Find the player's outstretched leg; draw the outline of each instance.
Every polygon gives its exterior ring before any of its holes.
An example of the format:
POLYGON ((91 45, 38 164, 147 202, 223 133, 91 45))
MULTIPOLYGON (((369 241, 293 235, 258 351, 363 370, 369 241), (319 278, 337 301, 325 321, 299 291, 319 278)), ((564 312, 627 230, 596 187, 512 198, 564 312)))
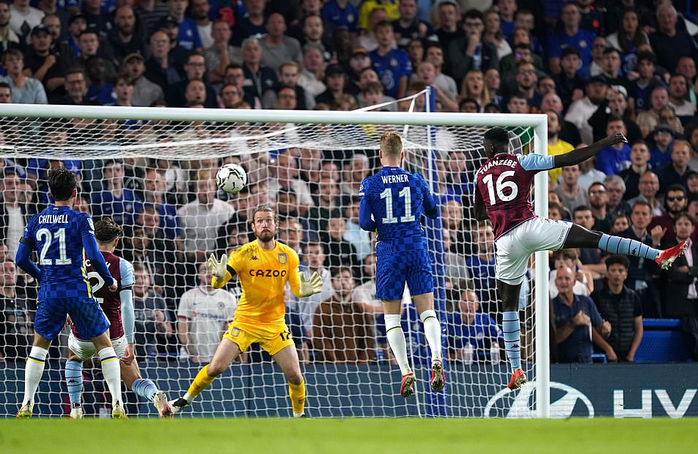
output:
POLYGON ((166 393, 158 389, 154 382, 149 379, 138 378, 131 384, 131 389, 135 394, 152 402, 161 418, 171 418, 174 416, 174 412, 168 401, 166 393))
POLYGON ((659 250, 651 247, 639 241, 621 237, 608 235, 597 231, 591 231, 574 223, 563 248, 579 248, 586 247, 591 248, 596 247, 612 254, 641 257, 653 260, 663 269, 668 269, 678 257, 682 255, 687 247, 691 244, 690 239, 686 240, 675 246, 666 250, 659 250))
POLYGON ((384 308, 389 305, 392 306, 397 306, 397 313, 386 313, 384 317, 386 329, 386 336, 389 344, 399 366, 401 371, 402 377, 400 389, 400 395, 403 397, 408 397, 414 394, 414 384, 416 380, 415 374, 410 367, 408 362, 407 355, 406 340, 401 326, 399 310, 400 301, 395 302, 383 302, 384 308))
POLYGON ((83 419, 83 409, 81 403, 81 399, 83 391, 83 371, 82 362, 72 359, 66 360, 65 369, 65 377, 71 406, 70 419, 83 419))
POLYGON ((506 355, 512 371, 512 376, 507 386, 511 391, 520 388, 522 384, 527 381, 525 374, 521 367, 520 324, 519 313, 517 309, 520 289, 520 284, 511 285, 499 280, 497 282, 499 291, 503 304, 503 313, 502 328, 505 345, 506 355))
POLYGON ((31 417, 33 413, 34 397, 43 373, 45 364, 45 360, 48 354, 48 350, 39 346, 34 345, 28 356, 25 367, 25 388, 23 401, 19 411, 16 415, 18 419, 26 419, 31 417))

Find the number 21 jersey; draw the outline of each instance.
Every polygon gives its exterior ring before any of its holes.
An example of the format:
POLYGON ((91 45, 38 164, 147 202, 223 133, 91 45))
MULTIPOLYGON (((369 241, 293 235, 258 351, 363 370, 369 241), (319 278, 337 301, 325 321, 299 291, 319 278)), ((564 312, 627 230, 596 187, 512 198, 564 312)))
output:
POLYGON ((530 200, 530 194, 534 176, 540 171, 553 169, 553 157, 534 154, 524 155, 520 154, 500 153, 489 159, 476 173, 475 203, 484 205, 486 209, 493 228, 496 239, 522 223, 536 216, 530 200))

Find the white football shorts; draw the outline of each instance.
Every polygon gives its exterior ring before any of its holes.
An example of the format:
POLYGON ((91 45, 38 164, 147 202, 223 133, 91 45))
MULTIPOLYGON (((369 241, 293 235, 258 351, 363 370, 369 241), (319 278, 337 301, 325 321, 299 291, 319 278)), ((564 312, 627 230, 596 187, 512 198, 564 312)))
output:
MULTIPOLYGON (((82 362, 92 357, 97 351, 96 347, 92 341, 78 339, 72 332, 69 334, 68 345, 69 348, 82 362)), ((124 335, 122 337, 110 340, 118 358, 120 359, 124 357, 128 343, 124 335)))
POLYGON ((496 240, 496 255, 495 278, 511 285, 520 285, 528 268, 528 262, 531 254, 537 251, 556 251, 563 247, 573 223, 566 221, 557 221, 540 217, 534 217, 511 230, 496 240))

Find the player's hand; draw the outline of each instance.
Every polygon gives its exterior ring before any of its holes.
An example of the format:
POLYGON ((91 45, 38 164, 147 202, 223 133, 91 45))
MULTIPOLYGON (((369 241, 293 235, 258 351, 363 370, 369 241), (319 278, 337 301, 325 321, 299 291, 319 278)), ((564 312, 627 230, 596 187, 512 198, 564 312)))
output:
POLYGON ((113 278, 112 283, 108 288, 109 291, 112 292, 116 292, 118 288, 118 284, 116 280, 114 279, 113 278))
POLYGON ((226 269, 228 258, 226 254, 222 254, 220 261, 217 260, 213 254, 211 254, 207 262, 209 269, 214 277, 219 281, 223 281, 225 279, 227 268, 226 269))
POLYGON ((620 133, 616 133, 603 139, 606 143, 604 144, 607 146, 612 146, 616 144, 623 143, 628 143, 628 141, 624 134, 620 133))
POLYGON ((300 273, 300 286, 299 297, 305 297, 310 296, 321 292, 323 284, 321 277, 319 276, 317 272, 314 272, 308 280, 306 278, 304 273, 300 273))
POLYGON ((119 360, 126 365, 130 365, 133 361, 135 359, 134 350, 135 347, 133 343, 129 343, 126 348, 124 356, 119 360))

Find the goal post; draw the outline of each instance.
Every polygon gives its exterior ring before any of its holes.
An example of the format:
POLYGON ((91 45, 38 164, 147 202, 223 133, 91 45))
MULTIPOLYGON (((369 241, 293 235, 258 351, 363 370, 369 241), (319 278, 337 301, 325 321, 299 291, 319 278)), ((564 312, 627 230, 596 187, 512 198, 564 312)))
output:
MULTIPOLYGON (((28 163, 57 160, 81 162, 81 174, 87 198, 94 196, 89 191, 105 190, 108 185, 103 166, 111 160, 129 160, 124 187, 147 197, 148 187, 139 186, 159 161, 176 162, 177 166, 158 168, 168 184, 166 197, 180 214, 183 206, 197 199, 196 177, 208 174, 227 159, 235 159, 248 170, 250 189, 233 198, 220 193, 239 225, 222 224, 208 244, 222 251, 234 246, 228 237, 248 233, 247 204, 262 203, 268 198, 277 204, 287 185, 277 182, 289 177, 283 167, 285 150, 294 150, 298 171, 312 180, 303 183, 322 189, 322 176, 340 171, 345 179, 339 182, 345 192, 337 209, 346 217, 347 207, 355 199, 352 155, 362 157, 376 165, 380 132, 395 131, 405 138, 406 168, 425 174, 442 201, 453 200, 441 192, 441 174, 456 179, 449 165, 449 153, 458 150, 466 157, 470 176, 482 162, 482 134, 488 127, 507 127, 526 151, 547 155, 547 115, 479 114, 416 112, 244 110, 0 104, 0 158, 5 159, 5 168, 24 168, 20 181, 26 181, 37 207, 48 203, 41 169, 27 169, 28 163), (331 165, 314 167, 319 156, 331 165), (70 131, 61 142, 56 137, 70 131)), ((376 320, 371 333, 374 355, 367 364, 348 361, 331 364, 319 353, 311 351, 301 367, 319 383, 310 383, 309 403, 311 415, 315 404, 319 416, 399 416, 406 415, 481 416, 507 416, 509 410, 500 408, 487 415, 479 389, 493 399, 493 389, 505 387, 509 376, 504 356, 501 363, 454 363, 453 375, 448 375, 445 400, 419 387, 415 405, 396 396, 395 367, 388 356, 379 355, 380 328, 376 320), (331 395, 311 395, 334 392, 354 380, 376 380, 377 394, 372 394, 369 387, 351 386, 351 395, 341 401, 347 408, 336 410, 331 395)), ((550 392, 548 261, 547 252, 537 252, 530 282, 536 307, 530 320, 532 357, 527 361, 536 390, 527 415, 545 418, 550 417, 550 392)), ((196 229, 181 223, 182 236, 160 232, 167 251, 150 260, 163 266, 151 271, 152 291, 167 302, 167 310, 176 317, 183 293, 195 287, 202 250, 205 243, 185 236, 196 229), (172 258, 176 263, 163 265, 172 258)), ((149 352, 142 367, 170 386, 160 385, 174 397, 185 391, 188 374, 180 371, 204 366, 181 356, 176 333, 169 337, 174 348, 149 352)), ((278 385, 247 393, 234 393, 235 398, 246 399, 246 408, 268 405, 263 414, 287 415, 286 395, 277 395, 278 385)), ((303 213, 288 216, 300 219, 300 229, 325 245, 325 231, 313 231, 315 225, 325 225, 329 219, 315 219, 306 213, 318 213, 304 199, 303 185, 294 183, 292 192, 303 213)), ((144 214, 147 203, 144 199, 133 212, 121 214, 127 236, 137 228, 154 228, 144 214)), ((534 204, 537 215, 547 216, 547 174, 542 172, 535 176, 534 204)), ((410 333, 410 359, 417 364, 425 341, 417 335, 421 326, 411 313, 406 312, 410 333)), ((2 393, 21 390, 21 359, 17 361, 17 371, 12 385, 3 384, 2 393)), ((298 309, 300 333, 314 314, 304 314, 302 305, 288 301, 286 306, 298 309)), ((255 361, 268 361, 257 351, 246 360, 251 367, 236 366, 234 371, 259 370, 255 361)), ((439 223, 426 234, 439 242, 444 241, 439 223)), ((437 291, 446 296, 452 280, 443 278, 437 291)), ((331 249, 326 249, 331 264, 339 264, 341 257, 331 249)), ((363 264, 357 263, 354 269, 358 288, 363 264)), ((205 391, 198 399, 212 408, 211 398, 205 391)), ((219 415, 237 415, 238 411, 217 410, 219 415)), ((132 246, 130 257, 138 246, 131 238, 124 238, 132 246)), ((162 333, 141 332, 145 340, 162 333)), ((422 383, 428 371, 418 366, 422 383)), ((442 306, 453 312, 453 300, 442 306)), ((488 301, 489 307, 496 307, 497 301, 488 301)), ((244 386, 245 381, 237 380, 235 386, 244 386)), ((459 194, 464 200, 473 194, 459 194)), ((93 210, 95 201, 86 200, 93 210)), ((462 186, 472 188, 472 181, 462 186)), ((170 329, 177 329, 174 319, 170 329)))

